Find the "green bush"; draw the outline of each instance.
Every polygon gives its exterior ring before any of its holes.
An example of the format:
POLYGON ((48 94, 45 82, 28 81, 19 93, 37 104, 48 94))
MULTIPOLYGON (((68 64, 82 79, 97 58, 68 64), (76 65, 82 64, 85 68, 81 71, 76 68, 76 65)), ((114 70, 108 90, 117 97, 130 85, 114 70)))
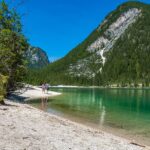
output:
POLYGON ((1 104, 4 100, 4 98, 6 94, 7 80, 8 80, 7 76, 4 76, 0 74, 0 102, 1 104))

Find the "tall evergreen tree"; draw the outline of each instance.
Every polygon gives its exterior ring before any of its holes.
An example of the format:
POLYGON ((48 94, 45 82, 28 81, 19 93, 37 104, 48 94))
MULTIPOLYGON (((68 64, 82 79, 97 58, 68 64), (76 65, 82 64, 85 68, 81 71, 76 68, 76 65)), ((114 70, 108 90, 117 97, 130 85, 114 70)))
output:
MULTIPOLYGON (((5 1, 3 0, 0 4, 0 75, 4 77, 5 76, 7 77, 7 81, 5 81, 5 83, 7 82, 7 92, 8 92, 15 89, 19 85, 17 84, 21 81, 26 69, 25 66, 24 55, 28 47, 28 44, 26 39, 22 32, 22 27, 20 18, 16 11, 13 9, 9 9, 9 8, 5 1)), ((2 87, 4 88, 5 87, 6 89, 6 86, 2 87)), ((5 90, 0 90, 3 91, 5 90)))

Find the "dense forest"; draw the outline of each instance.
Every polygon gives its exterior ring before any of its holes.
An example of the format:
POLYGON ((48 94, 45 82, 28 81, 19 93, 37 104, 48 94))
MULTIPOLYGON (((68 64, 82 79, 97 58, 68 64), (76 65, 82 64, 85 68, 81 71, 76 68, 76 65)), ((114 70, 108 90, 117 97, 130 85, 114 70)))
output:
POLYGON ((26 68, 25 53, 28 48, 28 43, 26 38, 22 32, 22 27, 21 20, 19 15, 14 8, 9 8, 9 7, 5 1, 4 0, 0 2, 0 103, 4 103, 3 99, 9 92, 14 90, 19 86, 21 86, 21 83, 25 74, 26 74, 27 69, 26 68))
MULTIPOLYGON (((101 29, 97 28, 90 34, 88 38, 71 51, 63 58, 51 64, 44 68, 40 69, 32 69, 28 71, 28 76, 25 80, 26 82, 34 84, 40 84, 43 82, 47 82, 53 85, 63 84, 80 85, 87 85, 108 86, 114 84, 118 86, 138 86, 138 84, 142 84, 144 86, 149 86, 150 82, 150 42, 149 44, 150 38, 150 6, 139 2, 128 2, 121 5, 115 10, 109 14, 105 19, 108 22, 104 22, 100 25, 101 29), (105 65, 97 64, 102 67, 102 71, 97 73, 93 78, 88 78, 84 76, 74 76, 70 75, 68 69, 70 65, 74 64, 78 61, 93 55, 93 53, 91 53, 86 50, 89 45, 95 41, 98 37, 102 35, 111 24, 124 12, 132 8, 136 8, 140 9, 142 14, 134 24, 128 27, 124 34, 120 37, 111 49, 111 50, 105 53, 106 59, 105 65)), ((97 65, 90 62, 89 65, 93 68, 97 68, 97 65)))

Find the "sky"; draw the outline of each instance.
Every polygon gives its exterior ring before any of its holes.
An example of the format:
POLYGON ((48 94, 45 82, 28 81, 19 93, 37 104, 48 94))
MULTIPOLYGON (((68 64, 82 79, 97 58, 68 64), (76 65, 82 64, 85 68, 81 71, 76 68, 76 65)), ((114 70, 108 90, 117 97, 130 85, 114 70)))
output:
MULTIPOLYGON (((64 56, 71 50, 84 40, 97 26, 101 23, 108 13, 115 9, 116 7, 124 2, 126 2, 129 0, 24 0, 23 5, 19 7, 23 15, 22 20, 24 26, 23 31, 28 39, 30 44, 33 46, 39 47, 46 51, 51 62, 52 61, 58 59, 64 56)), ((143 2, 150 3, 150 0, 140 0, 143 2)))

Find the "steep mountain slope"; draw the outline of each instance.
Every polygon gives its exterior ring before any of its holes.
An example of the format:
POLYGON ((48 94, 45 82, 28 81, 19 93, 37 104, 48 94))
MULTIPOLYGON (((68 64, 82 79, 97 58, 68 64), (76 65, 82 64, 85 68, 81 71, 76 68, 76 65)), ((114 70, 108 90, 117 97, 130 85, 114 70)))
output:
POLYGON ((89 36, 85 41, 80 44, 67 55, 60 60, 51 64, 47 67, 40 71, 38 71, 39 75, 40 76, 36 77, 36 71, 31 72, 30 76, 30 80, 37 82, 43 80, 49 81, 54 84, 71 84, 94 85, 105 85, 116 84, 124 86, 127 84, 130 85, 134 84, 135 86, 141 82, 144 86, 148 86, 150 81, 150 22, 150 5, 137 2, 129 2, 121 5, 114 11, 109 14, 102 23, 102 24, 95 29, 89 36))
POLYGON ((41 48, 35 47, 30 46, 26 54, 26 57, 28 62, 28 66, 31 68, 39 68, 47 66, 49 63, 48 57, 45 51, 44 52, 41 48))

